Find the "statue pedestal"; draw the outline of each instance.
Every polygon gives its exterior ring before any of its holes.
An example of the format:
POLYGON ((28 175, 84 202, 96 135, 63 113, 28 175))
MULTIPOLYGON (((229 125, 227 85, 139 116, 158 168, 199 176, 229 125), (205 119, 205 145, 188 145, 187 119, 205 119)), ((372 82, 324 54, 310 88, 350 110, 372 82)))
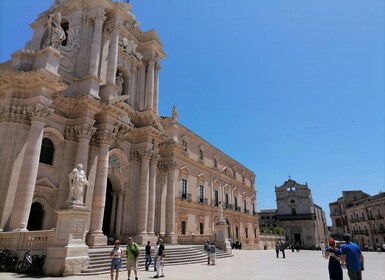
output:
POLYGON ((228 238, 228 224, 225 222, 218 222, 215 227, 216 233, 216 243, 215 243, 218 248, 226 252, 231 254, 232 252, 232 250, 230 242, 228 238))
POLYGON ((88 76, 77 79, 75 82, 74 81, 71 85, 69 92, 73 93, 72 96, 80 96, 88 94, 93 96, 98 99, 100 98, 99 95, 99 89, 101 81, 98 77, 94 76, 88 76))
POLYGON ((88 267, 89 261, 89 247, 85 244, 86 232, 88 231, 88 227, 90 216, 90 211, 86 210, 84 206, 72 205, 70 208, 69 204, 66 209, 57 210, 58 217, 55 237, 47 251, 47 256, 44 263, 43 271, 45 275, 52 276, 64 276, 73 275, 81 272, 82 269, 88 267))
POLYGON ((58 76, 59 63, 62 56, 60 53, 60 51, 52 47, 47 47, 36 52, 35 54, 35 58, 33 68, 35 69, 39 68, 43 68, 55 75, 58 76))
POLYGON ((117 85, 110 82, 107 82, 107 83, 101 86, 100 89, 99 94, 101 99, 104 101, 110 102, 112 100, 117 97, 117 93, 119 89, 119 88, 117 85))
POLYGON ((164 242, 164 243, 173 244, 177 244, 178 240, 178 237, 175 235, 166 235, 162 238, 164 242))

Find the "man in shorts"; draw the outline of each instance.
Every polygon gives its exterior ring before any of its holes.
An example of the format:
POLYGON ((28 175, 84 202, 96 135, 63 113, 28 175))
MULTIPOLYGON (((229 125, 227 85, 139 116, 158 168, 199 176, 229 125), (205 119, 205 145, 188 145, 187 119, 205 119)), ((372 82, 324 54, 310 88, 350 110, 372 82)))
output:
POLYGON ((138 280, 137 273, 137 265, 139 254, 139 248, 138 244, 133 241, 132 237, 129 237, 128 239, 128 243, 126 247, 127 262, 126 267, 127 265, 128 280, 130 280, 131 270, 134 270, 135 280, 138 280))

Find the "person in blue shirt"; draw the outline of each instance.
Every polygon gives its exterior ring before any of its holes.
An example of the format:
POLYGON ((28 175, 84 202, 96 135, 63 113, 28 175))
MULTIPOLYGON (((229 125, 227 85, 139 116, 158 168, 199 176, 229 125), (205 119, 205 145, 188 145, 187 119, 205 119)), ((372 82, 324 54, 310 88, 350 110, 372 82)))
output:
POLYGON ((346 265, 348 271, 348 275, 351 280, 362 280, 362 272, 364 269, 364 257, 358 245, 352 242, 351 241, 351 235, 346 233, 343 237, 345 244, 340 245, 341 253, 341 264, 343 267, 346 265))

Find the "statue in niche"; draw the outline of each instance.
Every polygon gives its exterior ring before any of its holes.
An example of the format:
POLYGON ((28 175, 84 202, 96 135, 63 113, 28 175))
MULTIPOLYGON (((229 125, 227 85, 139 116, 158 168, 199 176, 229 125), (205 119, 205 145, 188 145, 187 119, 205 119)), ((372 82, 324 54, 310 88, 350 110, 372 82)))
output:
POLYGON ((122 72, 118 72, 116 76, 115 84, 117 85, 119 89, 118 90, 117 94, 118 96, 122 94, 123 90, 123 86, 124 82, 123 74, 122 72))
POLYGON ((70 191, 68 200, 71 201, 79 202, 83 203, 83 197, 85 189, 88 185, 88 183, 85 172, 83 169, 83 165, 82 164, 78 164, 72 171, 69 175, 69 177, 70 191))
POLYGON ((44 47, 46 47, 50 46, 57 49, 66 38, 66 36, 65 32, 61 26, 61 13, 57 12, 56 13, 52 13, 49 15, 48 24, 48 37, 45 43, 44 42, 44 47))
POLYGON ((174 105, 172 109, 172 114, 170 122, 170 125, 173 125, 177 123, 178 115, 176 108, 176 105, 174 105))
POLYGON ((119 44, 127 54, 128 54, 135 57, 136 59, 141 60, 143 57, 140 53, 136 51, 137 45, 133 40, 129 40, 128 38, 124 37, 123 37, 119 43, 119 44))

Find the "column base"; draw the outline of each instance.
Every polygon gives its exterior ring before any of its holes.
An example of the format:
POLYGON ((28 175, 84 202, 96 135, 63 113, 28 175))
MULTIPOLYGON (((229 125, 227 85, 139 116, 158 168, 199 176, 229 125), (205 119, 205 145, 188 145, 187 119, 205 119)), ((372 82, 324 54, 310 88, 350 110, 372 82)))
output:
POLYGON ((162 238, 164 243, 173 244, 177 244, 178 242, 178 237, 176 235, 172 234, 173 235, 167 235, 167 234, 162 238))
POLYGON ((86 242, 88 246, 93 247, 97 247, 106 246, 107 244, 107 236, 106 236, 102 233, 88 233, 86 238, 86 242))

